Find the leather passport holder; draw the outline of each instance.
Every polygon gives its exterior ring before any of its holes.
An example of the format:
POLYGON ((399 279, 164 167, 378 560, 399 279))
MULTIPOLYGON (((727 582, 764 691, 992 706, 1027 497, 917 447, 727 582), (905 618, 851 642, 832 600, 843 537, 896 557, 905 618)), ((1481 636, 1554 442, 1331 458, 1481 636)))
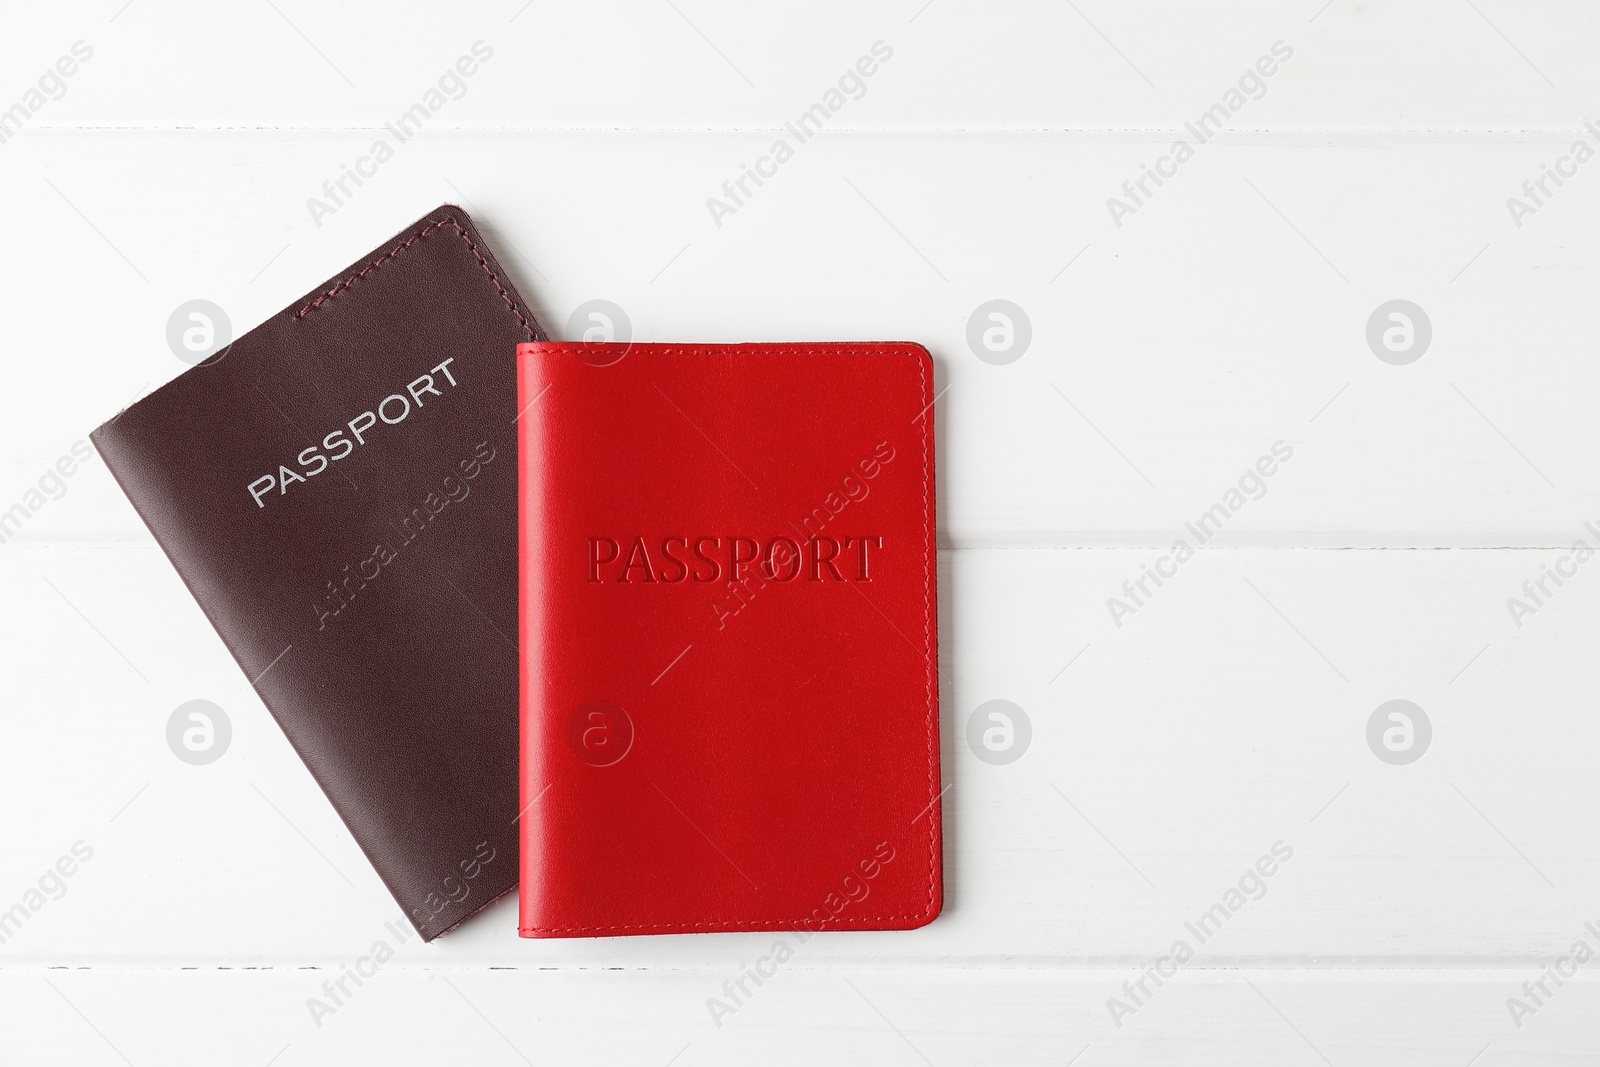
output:
POLYGON ((516 507, 513 345, 545 336, 466 214, 447 205, 429 214, 224 350, 128 408, 91 435, 106 463, 382 879, 424 939, 431 939, 516 885, 516 507))
POLYGON ((909 343, 684 345, 540 343, 518 346, 522 644, 521 935, 563 937, 681 932, 912 928, 932 921, 942 904, 932 367, 926 350, 909 343))

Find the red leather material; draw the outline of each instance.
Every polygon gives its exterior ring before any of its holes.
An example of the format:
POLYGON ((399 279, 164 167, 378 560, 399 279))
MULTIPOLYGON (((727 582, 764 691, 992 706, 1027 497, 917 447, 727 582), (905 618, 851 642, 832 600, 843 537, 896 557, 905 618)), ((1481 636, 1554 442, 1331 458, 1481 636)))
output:
POLYGON ((932 364, 918 344, 610 345, 540 342, 518 346, 522 707, 520 932, 529 938, 753 930, 912 928, 935 919, 942 905, 932 364))

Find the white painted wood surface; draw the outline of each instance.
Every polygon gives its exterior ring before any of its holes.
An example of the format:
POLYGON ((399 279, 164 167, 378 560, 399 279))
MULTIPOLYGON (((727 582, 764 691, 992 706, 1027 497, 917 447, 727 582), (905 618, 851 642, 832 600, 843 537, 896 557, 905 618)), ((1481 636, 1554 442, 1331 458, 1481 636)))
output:
POLYGON ((95 424, 184 368, 164 341, 173 308, 205 297, 246 330, 440 201, 468 206, 553 334, 586 299, 616 301, 641 340, 920 339, 938 359, 948 908, 924 931, 818 937, 719 1027, 706 1004, 771 946, 766 935, 520 942, 509 899, 435 945, 407 944, 321 1026, 306 1003, 389 934, 396 908, 99 462, 75 471, 0 549, 4 697, 0 699, 0 911, 20 901, 77 841, 94 851, 0 948, 0 1063, 614 1062, 618 1063, 1573 1064, 1596 1051, 1600 982, 1542 976, 1580 940, 1600 951, 1596 689, 1600 566, 1571 566, 1569 546, 1600 524, 1594 293, 1600 162, 1582 163, 1518 222, 1506 204, 1581 140, 1600 151, 1600 12, 1580 2, 1164 3, 808 5, 776 13, 696 0, 611 4, 194 4, 112 0, 8 10, 0 43, 0 110, 81 40, 94 52, 0 149, 6 220, 0 512, 18 502, 95 424), (313 221, 306 205, 480 40, 493 55, 338 211, 313 221), (893 55, 719 227, 706 206, 880 40, 893 55), (1294 54, 1119 227, 1106 205, 1282 41, 1294 54), (1294 452, 1198 553, 1136 606, 1124 591, 1279 442, 1294 452), (226 708, 235 736, 220 762, 191 768, 166 748, 166 717, 194 697, 226 708), (1368 717, 1391 698, 1422 706, 1434 733, 1421 761, 1391 766, 1368 749, 1368 717), (968 716, 994 698, 1026 709, 1033 741, 1016 763, 988 765, 967 746, 968 716), (1367 347, 1368 316, 1394 298, 1423 307, 1434 336, 1419 361, 1391 366, 1367 347), (1013 364, 981 362, 966 342, 972 312, 996 297, 1024 308, 1034 339, 1013 364), (1294 853, 1203 945, 1187 930, 1280 841, 1294 853), (1198 950, 1163 986, 1125 992, 1180 939, 1198 950), (1532 601, 1522 589, 1552 568, 1572 573, 1532 601), (1138 608, 1116 625, 1109 597, 1138 608))

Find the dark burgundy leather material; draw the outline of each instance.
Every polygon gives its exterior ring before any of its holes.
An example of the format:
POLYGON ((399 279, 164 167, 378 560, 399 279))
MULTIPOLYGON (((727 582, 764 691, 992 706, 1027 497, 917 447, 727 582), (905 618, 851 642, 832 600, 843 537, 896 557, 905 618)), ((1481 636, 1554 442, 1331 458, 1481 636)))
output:
POLYGON ((92 438, 112 472, 391 892, 426 940, 442 932, 516 884, 517 732, 514 345, 544 336, 465 212, 448 205, 438 209, 237 341, 218 358, 183 374, 96 430, 92 438))
POLYGON ((539 938, 717 931, 911 928, 932 921, 942 904, 932 366, 926 350, 916 344, 626 345, 532 343, 519 346, 522 689, 522 935, 539 938))

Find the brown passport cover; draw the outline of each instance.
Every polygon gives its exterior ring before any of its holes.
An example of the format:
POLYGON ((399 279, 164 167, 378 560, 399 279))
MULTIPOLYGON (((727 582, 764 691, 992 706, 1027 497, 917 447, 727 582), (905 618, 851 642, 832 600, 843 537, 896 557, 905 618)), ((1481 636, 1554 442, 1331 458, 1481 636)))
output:
POLYGON ((515 345, 545 336, 465 212, 444 205, 225 349, 130 407, 91 435, 107 465, 373 865, 425 940, 437 936, 517 884, 518 729, 515 345))

